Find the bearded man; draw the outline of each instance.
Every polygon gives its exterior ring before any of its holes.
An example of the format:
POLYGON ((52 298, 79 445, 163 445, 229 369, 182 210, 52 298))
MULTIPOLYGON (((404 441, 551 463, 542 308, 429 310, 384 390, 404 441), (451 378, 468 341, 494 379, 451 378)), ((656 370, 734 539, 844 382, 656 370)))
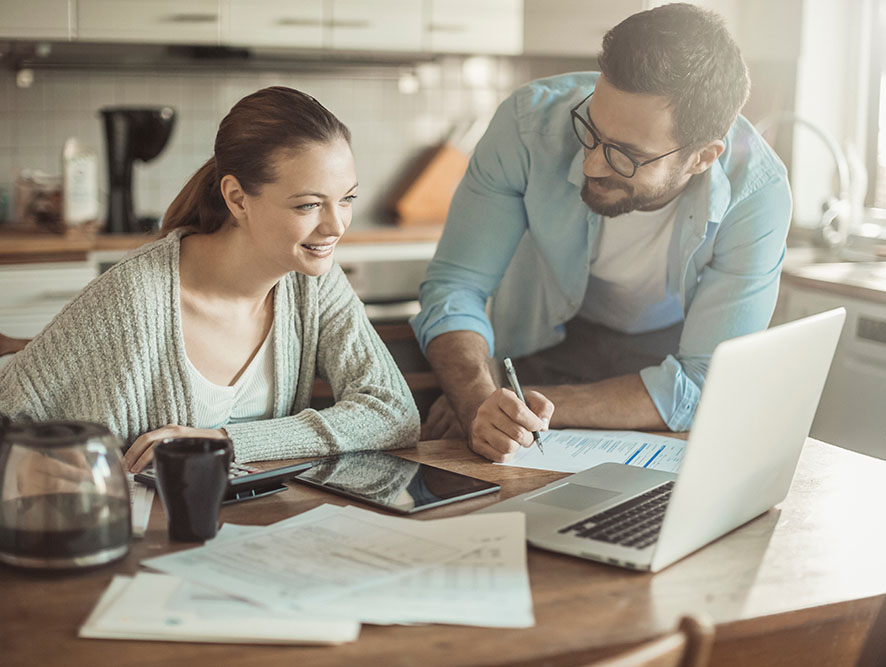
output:
POLYGON ((670 4, 631 16, 605 34, 598 72, 572 73, 535 81, 517 90, 497 110, 452 201, 444 233, 421 289, 421 311, 411 323, 444 391, 425 423, 423 437, 464 436, 473 450, 493 461, 503 461, 533 442, 532 432, 549 426, 682 431, 690 428, 712 352, 721 341, 765 328, 774 310, 791 211, 790 190, 784 165, 747 120, 738 115, 748 96, 749 78, 739 50, 718 15, 687 4, 670 4), (512 357, 526 390, 526 403, 498 385, 488 358, 512 357))

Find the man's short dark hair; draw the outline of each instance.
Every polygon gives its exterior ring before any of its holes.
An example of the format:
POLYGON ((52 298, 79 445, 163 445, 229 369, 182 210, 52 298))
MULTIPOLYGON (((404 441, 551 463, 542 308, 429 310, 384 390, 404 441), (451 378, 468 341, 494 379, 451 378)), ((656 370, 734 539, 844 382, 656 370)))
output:
POLYGON ((624 92, 665 96, 669 99, 674 117, 674 139, 681 144, 695 144, 723 138, 747 99, 750 86, 748 72, 738 47, 730 35, 722 19, 715 13, 684 3, 674 3, 632 15, 606 33, 599 59, 600 71, 613 86, 624 92))

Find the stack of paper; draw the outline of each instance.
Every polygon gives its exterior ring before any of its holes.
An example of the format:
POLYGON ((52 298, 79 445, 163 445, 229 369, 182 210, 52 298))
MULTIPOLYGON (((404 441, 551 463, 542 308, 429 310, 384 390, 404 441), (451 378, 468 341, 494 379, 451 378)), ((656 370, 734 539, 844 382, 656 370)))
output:
POLYGON ((355 621, 320 619, 313 615, 275 612, 241 600, 207 591, 171 576, 139 572, 135 577, 116 576, 79 632, 80 637, 237 643, 241 642, 258 643, 329 644, 353 641, 358 637, 360 624, 355 621))
POLYGON ((686 442, 679 439, 638 432, 571 429, 557 430, 553 429, 541 434, 544 450, 544 454, 536 447, 521 448, 512 460, 501 465, 574 473, 579 472, 603 463, 616 462, 669 472, 677 472, 681 464, 686 442))
POLYGON ((520 513, 483 514, 428 522, 391 517, 352 507, 324 506, 266 527, 224 525, 217 538, 197 548, 145 560, 142 564, 163 573, 116 579, 81 630, 81 636, 203 641, 245 641, 325 643, 355 639, 360 622, 383 624, 444 623, 500 627, 527 627, 534 624, 526 560, 524 515, 520 513))

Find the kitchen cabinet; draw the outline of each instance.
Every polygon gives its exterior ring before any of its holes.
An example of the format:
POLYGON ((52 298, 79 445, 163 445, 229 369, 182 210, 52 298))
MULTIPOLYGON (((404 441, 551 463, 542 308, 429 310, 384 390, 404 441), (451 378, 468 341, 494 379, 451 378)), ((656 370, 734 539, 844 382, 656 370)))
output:
MULTIPOLYGON (((305 0, 31 0, 24 2, 0 0, 0 37, 15 39, 66 39, 97 42, 131 42, 163 44, 225 45, 253 47, 420 53, 467 53, 517 55, 523 51, 524 23, 524 0, 305 0)), ((538 3, 536 26, 551 19, 538 3)), ((563 14, 567 22, 573 18, 568 11, 563 14)), ((560 42, 560 34, 553 36, 555 44, 560 42)))
POLYGON ((76 0, 77 12, 77 39, 87 41, 117 41, 154 43, 219 44, 220 9, 218 0, 188 0, 184 2, 172 0, 76 0))
POLYGON ((331 4, 331 15, 329 27, 329 46, 334 49, 351 50, 420 51, 422 46, 423 3, 412 0, 375 0, 371 3, 364 0, 334 0, 331 4))
POLYGON ((323 0, 266 0, 258 3, 253 0, 222 0, 222 14, 221 43, 229 45, 251 47, 259 46, 285 48, 322 48, 324 44, 325 25, 328 21, 329 4, 323 0))
POLYGON ((524 34, 523 53, 531 55, 596 56, 600 50, 604 33, 629 16, 646 8, 646 0, 622 0, 618 2, 607 0, 524 0, 524 34))
MULTIPOLYGON (((31 338, 41 331, 63 307, 80 293, 85 286, 98 275, 97 265, 90 261, 71 261, 8 265, 0 267, 0 333, 15 338, 31 338)), ((0 357, 0 366, 7 362, 11 357, 0 357)))
POLYGON ((517 55, 523 51, 523 0, 486 0, 479 2, 472 0, 431 0, 427 27, 427 48, 430 52, 517 55))
POLYGON ((75 0, 31 0, 23 1, 5 0, 0 3, 0 37, 6 38, 51 39, 69 39, 71 35, 71 6, 75 0))

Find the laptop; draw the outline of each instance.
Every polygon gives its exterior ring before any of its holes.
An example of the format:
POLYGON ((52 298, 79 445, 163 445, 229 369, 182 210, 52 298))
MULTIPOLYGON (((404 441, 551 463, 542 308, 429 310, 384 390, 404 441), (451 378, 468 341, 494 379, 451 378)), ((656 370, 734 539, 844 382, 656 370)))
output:
POLYGON ((678 474, 610 462, 566 477, 544 487, 483 508, 480 512, 520 511, 526 515, 528 543, 541 548, 637 570, 657 572, 771 508, 785 498, 814 416, 846 315, 843 307, 720 343, 713 354, 678 474))

